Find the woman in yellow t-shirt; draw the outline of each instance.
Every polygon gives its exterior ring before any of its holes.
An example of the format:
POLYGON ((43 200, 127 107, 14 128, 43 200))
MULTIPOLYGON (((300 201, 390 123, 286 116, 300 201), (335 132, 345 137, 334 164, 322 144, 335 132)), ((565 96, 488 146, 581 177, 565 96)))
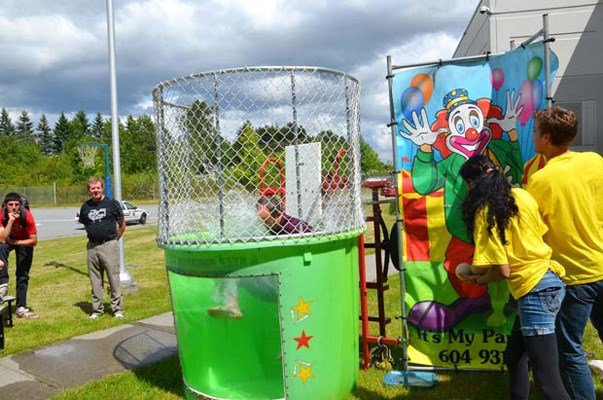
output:
POLYGON ((538 212, 537 203, 525 190, 511 187, 505 176, 488 157, 480 155, 471 158, 460 168, 460 174, 470 188, 462 206, 464 220, 475 244, 473 264, 456 268, 460 278, 469 282, 480 284, 506 279, 512 296, 518 301, 518 315, 505 351, 505 360, 509 373, 511 399, 527 399, 529 395, 529 359, 537 386, 542 390, 545 399, 570 399, 560 378, 555 330, 555 318, 565 294, 565 287, 560 278, 564 273, 563 267, 550 259, 552 251, 542 238, 547 229, 538 212))

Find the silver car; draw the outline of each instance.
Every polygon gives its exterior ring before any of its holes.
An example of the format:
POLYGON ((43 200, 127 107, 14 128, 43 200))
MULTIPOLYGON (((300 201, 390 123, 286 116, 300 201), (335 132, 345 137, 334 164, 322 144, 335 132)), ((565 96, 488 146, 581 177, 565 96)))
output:
MULTIPOLYGON (((148 216, 148 212, 146 209, 140 208, 132 204, 127 201, 121 201, 120 203, 122 207, 124 215, 124 220, 126 224, 134 224, 139 223, 143 225, 146 224, 148 216)), ((76 214, 75 220, 79 222, 79 210, 76 214)))

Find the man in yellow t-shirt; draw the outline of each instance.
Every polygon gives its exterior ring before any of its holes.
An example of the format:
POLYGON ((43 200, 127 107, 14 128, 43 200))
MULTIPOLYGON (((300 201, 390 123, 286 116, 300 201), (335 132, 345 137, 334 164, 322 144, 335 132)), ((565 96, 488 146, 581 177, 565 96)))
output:
POLYGON ((536 152, 544 155, 547 160, 546 166, 531 176, 526 189, 538 202, 540 212, 549 230, 543 238, 553 249, 552 258, 562 264, 566 271, 564 280, 567 285, 567 293, 558 316, 557 333, 559 347, 561 375, 567 390, 571 397, 578 400, 595 400, 593 380, 582 347, 583 334, 589 318, 603 338, 603 158, 595 153, 570 152, 568 148, 577 133, 578 122, 574 112, 558 107, 537 111, 534 116, 535 126, 533 137, 536 152))

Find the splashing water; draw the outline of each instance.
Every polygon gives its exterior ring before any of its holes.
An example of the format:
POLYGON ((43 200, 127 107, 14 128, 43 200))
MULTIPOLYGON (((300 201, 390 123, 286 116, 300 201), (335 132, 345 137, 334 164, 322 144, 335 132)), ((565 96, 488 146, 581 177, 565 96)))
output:
POLYGON ((169 221, 172 232, 178 235, 192 235, 196 237, 201 236, 204 241, 209 241, 226 238, 232 241, 238 240, 245 241, 251 238, 257 238, 267 235, 267 230, 256 214, 256 199, 252 194, 242 189, 230 189, 224 195, 222 201, 222 212, 220 208, 220 202, 218 198, 205 198, 199 201, 190 200, 169 205, 169 221))

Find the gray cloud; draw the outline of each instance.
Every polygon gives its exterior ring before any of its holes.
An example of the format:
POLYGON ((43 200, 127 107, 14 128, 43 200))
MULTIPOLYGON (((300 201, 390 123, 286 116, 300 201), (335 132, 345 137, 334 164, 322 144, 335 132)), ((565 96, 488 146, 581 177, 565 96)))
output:
MULTIPOLYGON (((390 53, 397 64, 450 57, 478 2, 429 0, 421 2, 380 0, 315 1, 239 0, 115 0, 116 48, 119 111, 121 115, 152 113, 150 98, 152 87, 165 80, 207 70, 256 65, 311 65, 341 70, 359 78, 362 86, 362 128, 365 138, 386 158, 390 145, 385 138, 388 132, 382 128, 389 118, 385 56, 390 53)), ((24 109, 38 117, 42 112, 55 117, 62 111, 70 115, 82 108, 91 116, 98 111, 107 116, 110 112, 106 11, 105 1, 85 2, 86 6, 79 0, 36 2, 5 0, 0 11, 0 68, 0 106, 9 109, 14 116, 24 109)))

